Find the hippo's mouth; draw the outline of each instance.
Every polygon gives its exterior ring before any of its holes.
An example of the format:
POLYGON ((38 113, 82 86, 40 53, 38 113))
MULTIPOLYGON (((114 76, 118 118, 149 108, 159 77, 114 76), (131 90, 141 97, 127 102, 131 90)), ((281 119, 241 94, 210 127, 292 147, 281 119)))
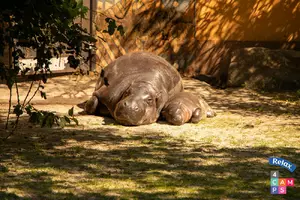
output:
POLYGON ((116 121, 121 124, 123 125, 130 126, 135 126, 149 124, 151 123, 149 119, 142 119, 138 121, 135 121, 130 118, 124 117, 115 117, 116 121))
POLYGON ((132 126, 150 124, 156 121, 155 120, 153 117, 147 115, 146 111, 144 110, 138 113, 136 113, 130 110, 130 111, 123 109, 118 109, 118 105, 117 108, 114 113, 114 117, 117 122, 123 125, 132 126))
POLYGON ((116 119, 117 122, 122 125, 129 126, 137 126, 142 124, 144 123, 139 122, 131 121, 127 119, 123 119, 120 118, 116 119))
POLYGON ((114 114, 114 116, 115 120, 121 124, 126 125, 138 125, 143 124, 144 121, 143 116, 145 115, 145 111, 142 109, 136 110, 125 107, 119 104, 116 107, 114 114))

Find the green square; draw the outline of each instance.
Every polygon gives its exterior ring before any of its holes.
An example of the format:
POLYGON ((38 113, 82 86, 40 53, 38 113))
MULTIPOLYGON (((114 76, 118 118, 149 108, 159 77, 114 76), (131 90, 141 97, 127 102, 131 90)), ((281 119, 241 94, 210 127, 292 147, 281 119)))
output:
POLYGON ((278 186, 278 178, 271 178, 270 182, 271 186, 278 186))

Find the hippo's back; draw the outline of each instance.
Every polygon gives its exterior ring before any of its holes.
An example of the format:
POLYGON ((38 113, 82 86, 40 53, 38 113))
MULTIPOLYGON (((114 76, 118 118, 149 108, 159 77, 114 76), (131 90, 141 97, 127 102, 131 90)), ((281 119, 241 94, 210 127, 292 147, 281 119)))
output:
POLYGON ((176 69, 168 62, 163 58, 154 54, 147 52, 134 52, 122 56, 118 58, 104 68, 106 78, 109 82, 113 82, 120 83, 124 80, 130 80, 131 76, 133 81, 137 77, 145 77, 145 79, 149 80, 154 84, 160 84, 164 85, 167 91, 172 93, 183 90, 182 80, 180 75, 176 69))

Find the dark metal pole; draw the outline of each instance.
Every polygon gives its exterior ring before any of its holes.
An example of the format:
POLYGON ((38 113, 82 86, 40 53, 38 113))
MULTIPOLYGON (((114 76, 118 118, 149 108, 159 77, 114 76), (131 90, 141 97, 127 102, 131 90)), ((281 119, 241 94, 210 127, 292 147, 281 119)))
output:
MULTIPOLYGON (((90 0, 90 11, 89 9, 90 13, 90 28, 89 26, 90 30, 90 35, 93 36, 94 36, 93 31, 93 5, 94 7, 93 2, 95 0, 90 0)), ((89 71, 91 71, 93 68, 93 64, 91 58, 92 51, 93 50, 89 49, 89 55, 88 57, 90 58, 89 63, 89 69, 90 67, 89 71)))
POLYGON ((196 39, 196 32, 197 30, 196 29, 197 24, 197 20, 196 16, 197 18, 196 14, 197 10, 196 5, 196 0, 194 0, 194 21, 193 19, 194 27, 194 39, 196 39))

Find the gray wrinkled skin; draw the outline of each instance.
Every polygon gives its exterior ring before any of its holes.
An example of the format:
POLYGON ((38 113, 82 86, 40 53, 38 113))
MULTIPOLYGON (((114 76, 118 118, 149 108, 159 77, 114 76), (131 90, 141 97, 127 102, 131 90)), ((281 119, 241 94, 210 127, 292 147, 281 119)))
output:
POLYGON ((168 100, 177 93, 183 91, 182 79, 176 69, 172 66, 164 59, 151 53, 143 52, 135 52, 120 57, 104 68, 96 84, 94 92, 90 100, 88 100, 85 107, 85 111, 89 114, 110 115, 119 123, 125 125, 137 125, 148 124, 156 122, 162 109, 168 100))
POLYGON ((187 92, 180 92, 178 93, 177 93, 171 98, 169 100, 165 105, 165 106, 162 111, 162 116, 170 123, 174 125, 181 125, 187 122, 197 123, 202 119, 209 117, 213 117, 217 115, 216 114, 214 110, 209 106, 205 100, 191 93, 187 92))

